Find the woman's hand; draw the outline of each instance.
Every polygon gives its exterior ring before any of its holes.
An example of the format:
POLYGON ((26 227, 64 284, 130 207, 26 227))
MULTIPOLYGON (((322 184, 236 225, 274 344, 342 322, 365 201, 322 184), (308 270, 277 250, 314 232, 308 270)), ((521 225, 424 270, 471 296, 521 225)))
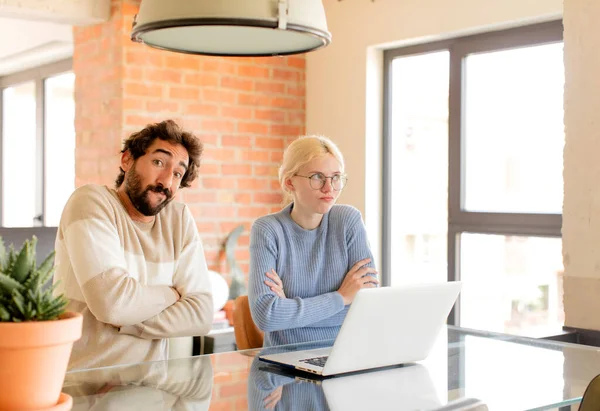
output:
POLYGON ((377 274, 375 268, 364 266, 372 261, 370 258, 358 261, 350 270, 346 275, 338 291, 338 292, 342 297, 344 301, 344 305, 348 305, 351 304, 358 291, 363 288, 375 288, 379 282, 377 278, 371 274, 377 274))
POLYGON ((268 286, 273 292, 281 298, 286 298, 283 288, 283 284, 281 280, 273 268, 270 272, 265 273, 268 279, 264 281, 264 284, 268 286))
POLYGON ((274 409, 277 404, 280 400, 282 396, 282 390, 283 388, 284 387, 280 386, 276 388, 264 399, 264 408, 268 410, 270 410, 274 409))

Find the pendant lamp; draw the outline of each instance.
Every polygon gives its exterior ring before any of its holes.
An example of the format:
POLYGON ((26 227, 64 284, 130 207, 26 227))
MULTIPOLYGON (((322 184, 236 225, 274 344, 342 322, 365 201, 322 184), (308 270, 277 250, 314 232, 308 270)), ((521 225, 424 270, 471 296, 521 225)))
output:
POLYGON ((131 39, 153 47, 182 53, 223 56, 265 56, 286 55, 309 52, 327 46, 331 41, 331 35, 328 30, 324 8, 321 0, 141 0, 139 11, 133 23, 131 39))

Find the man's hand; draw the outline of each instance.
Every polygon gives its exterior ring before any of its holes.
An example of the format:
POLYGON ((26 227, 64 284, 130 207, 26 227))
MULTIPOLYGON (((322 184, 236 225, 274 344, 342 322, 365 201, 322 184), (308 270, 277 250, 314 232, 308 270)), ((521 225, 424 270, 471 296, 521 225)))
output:
POLYGON ((283 288, 283 284, 282 281, 277 274, 273 268, 272 270, 266 273, 266 275, 269 279, 265 280, 264 283, 266 285, 276 294, 281 298, 286 298, 283 288))

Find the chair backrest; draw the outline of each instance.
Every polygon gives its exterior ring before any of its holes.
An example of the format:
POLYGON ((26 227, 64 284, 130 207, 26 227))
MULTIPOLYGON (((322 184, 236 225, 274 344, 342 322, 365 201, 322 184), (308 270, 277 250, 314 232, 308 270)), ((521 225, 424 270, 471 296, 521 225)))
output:
POLYGON ((249 305, 248 298, 245 294, 236 298, 233 313, 233 323, 236 342, 238 350, 261 348, 263 344, 264 333, 257 327, 252 318, 249 305))
POLYGON ((600 374, 594 378, 590 382, 585 391, 581 402, 579 407, 579 411, 589 411, 600 410, 600 374))

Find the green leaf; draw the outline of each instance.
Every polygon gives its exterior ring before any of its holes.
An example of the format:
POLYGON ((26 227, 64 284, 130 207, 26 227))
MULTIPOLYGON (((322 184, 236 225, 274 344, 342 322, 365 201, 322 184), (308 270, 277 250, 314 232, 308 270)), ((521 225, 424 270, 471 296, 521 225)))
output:
POLYGON ((0 303, 0 321, 9 321, 11 317, 10 313, 2 303, 0 303))
POLYGON ((52 269, 54 264, 55 252, 56 251, 52 251, 46 258, 42 263, 38 269, 41 273, 43 277, 44 276, 48 274, 52 269))
POLYGON ((20 283, 24 283, 28 275, 31 268, 30 253, 29 249, 30 245, 29 241, 26 241, 21 250, 15 262, 14 266, 12 270, 11 275, 14 279, 20 283))
POLYGON ((25 314, 26 310, 24 297, 22 295, 18 290, 14 290, 13 293, 13 301, 16 307, 21 315, 25 316, 25 314))
POLYGON ((10 294, 15 290, 20 290, 24 288, 23 285, 14 279, 4 274, 0 273, 0 289, 4 289, 9 294, 10 294))
POLYGON ((5 245, 3 241, 2 237, 0 237, 0 271, 5 271, 8 267, 8 257, 5 245))

